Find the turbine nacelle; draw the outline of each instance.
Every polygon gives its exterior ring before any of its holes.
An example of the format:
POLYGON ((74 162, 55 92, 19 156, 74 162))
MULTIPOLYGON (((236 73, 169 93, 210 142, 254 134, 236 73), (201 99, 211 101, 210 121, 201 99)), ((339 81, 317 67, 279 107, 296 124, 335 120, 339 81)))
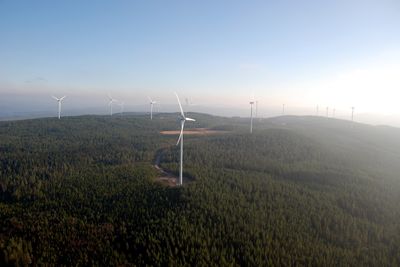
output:
POLYGON ((115 101, 116 102, 118 101, 115 99, 111 99, 113 100, 110 100, 108 105, 112 105, 115 101))
POLYGON ((113 98, 109 95, 108 96, 108 97, 110 101, 109 100, 109 105, 110 105, 114 102, 115 102, 119 101, 113 98))
POLYGON ((61 102, 67 97, 65 96, 64 96, 60 98, 58 98, 54 96, 52 96, 52 98, 59 102, 61 102))
POLYGON ((157 103, 158 102, 153 100, 149 97, 148 96, 149 103, 152 105, 157 103))

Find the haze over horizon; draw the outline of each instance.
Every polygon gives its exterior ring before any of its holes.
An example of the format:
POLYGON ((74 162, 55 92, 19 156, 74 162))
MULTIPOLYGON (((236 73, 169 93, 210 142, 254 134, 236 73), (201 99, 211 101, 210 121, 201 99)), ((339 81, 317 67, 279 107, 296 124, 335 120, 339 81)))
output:
POLYGON ((400 108, 398 104, 400 83, 400 1, 336 1, 332 2, 310 1, 282 1, 278 3, 263 1, 203 1, 198 3, 182 1, 148 1, 144 2, 122 1, 6 1, 0 1, 0 31, 2 38, 0 45, 0 116, 23 113, 48 112, 57 106, 49 95, 67 95, 64 111, 99 109, 103 106, 106 113, 107 93, 124 102, 133 112, 146 107, 148 95, 158 100, 166 107, 176 103, 172 91, 177 91, 183 99, 187 97, 200 106, 191 107, 193 111, 204 109, 216 114, 245 116, 249 108, 248 101, 254 97, 260 104, 260 116, 280 115, 283 102, 288 106, 287 115, 314 115, 317 104, 323 116, 326 107, 336 108, 338 118, 350 118, 350 107, 355 106, 359 121, 377 124, 400 126, 400 108))

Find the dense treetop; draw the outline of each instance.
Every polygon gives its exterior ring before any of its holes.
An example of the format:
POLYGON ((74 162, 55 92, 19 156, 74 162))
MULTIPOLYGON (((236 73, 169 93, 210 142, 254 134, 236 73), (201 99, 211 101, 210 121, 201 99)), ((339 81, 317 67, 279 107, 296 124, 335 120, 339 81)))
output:
POLYGON ((215 117, 203 114, 189 114, 198 121, 187 127, 204 127, 227 131, 222 134, 203 136, 185 136, 184 173, 192 181, 179 188, 165 186, 156 181, 159 174, 153 165, 157 155, 161 155, 161 167, 174 173, 178 171, 179 148, 175 146, 177 136, 161 135, 161 130, 179 130, 178 114, 157 114, 152 122, 145 115, 87 116, 38 119, 22 121, 0 122, 0 266, 50 265, 63 266, 78 265, 179 266, 395 266, 400 264, 400 129, 386 127, 376 127, 320 117, 282 117, 255 121, 253 135, 248 134, 248 119, 215 117))

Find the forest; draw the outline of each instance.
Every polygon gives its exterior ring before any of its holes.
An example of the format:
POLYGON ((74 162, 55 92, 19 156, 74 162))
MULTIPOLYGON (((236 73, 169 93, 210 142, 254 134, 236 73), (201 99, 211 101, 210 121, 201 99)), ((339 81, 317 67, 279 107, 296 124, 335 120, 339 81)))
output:
POLYGON ((225 118, 196 113, 187 114, 197 121, 187 127, 222 130, 221 134, 196 136, 185 135, 184 154, 184 176, 191 180, 180 187, 169 187, 157 181, 160 173, 153 165, 157 155, 161 155, 161 167, 172 173, 178 174, 179 149, 176 145, 177 136, 160 134, 161 130, 179 130, 178 114, 157 114, 151 122, 147 115, 129 114, 110 116, 83 116, 0 122, 0 266, 269 266, 400 266, 400 140, 400 129, 381 126, 372 126, 328 118, 288 116, 255 120, 253 134, 249 134, 249 120, 244 118, 225 118))

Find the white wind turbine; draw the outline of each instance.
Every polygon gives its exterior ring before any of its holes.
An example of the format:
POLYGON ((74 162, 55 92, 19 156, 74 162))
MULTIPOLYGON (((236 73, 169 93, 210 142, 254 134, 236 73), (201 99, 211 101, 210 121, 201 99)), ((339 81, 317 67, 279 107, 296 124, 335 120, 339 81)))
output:
POLYGON ((124 110, 124 102, 121 102, 117 104, 120 106, 120 111, 122 117, 124 110))
POLYGON ((112 117, 113 113, 113 103, 116 102, 117 102, 117 100, 113 98, 109 95, 108 96, 109 100, 110 100, 108 105, 110 106, 110 114, 112 117))
POLYGON ((254 101, 250 101, 251 108, 251 112, 250 125, 250 133, 252 133, 253 129, 253 106, 255 102, 254 101))
POLYGON ((153 115, 153 108, 154 104, 158 103, 157 102, 152 100, 149 96, 148 98, 150 102, 150 117, 152 121, 153 115))
POLYGON ((184 126, 186 121, 195 121, 195 119, 190 118, 186 117, 183 111, 181 103, 177 94, 175 93, 180 108, 181 116, 181 129, 179 137, 176 145, 178 145, 180 142, 180 162, 179 181, 179 185, 182 185, 183 183, 183 148, 184 130, 184 126))
POLYGON ((255 118, 258 118, 258 101, 255 101, 255 118))
POLYGON ((60 98, 58 98, 54 96, 51 97, 54 98, 57 102, 58 100, 58 119, 62 118, 61 117, 61 111, 62 101, 67 97, 65 96, 64 96, 60 98))

